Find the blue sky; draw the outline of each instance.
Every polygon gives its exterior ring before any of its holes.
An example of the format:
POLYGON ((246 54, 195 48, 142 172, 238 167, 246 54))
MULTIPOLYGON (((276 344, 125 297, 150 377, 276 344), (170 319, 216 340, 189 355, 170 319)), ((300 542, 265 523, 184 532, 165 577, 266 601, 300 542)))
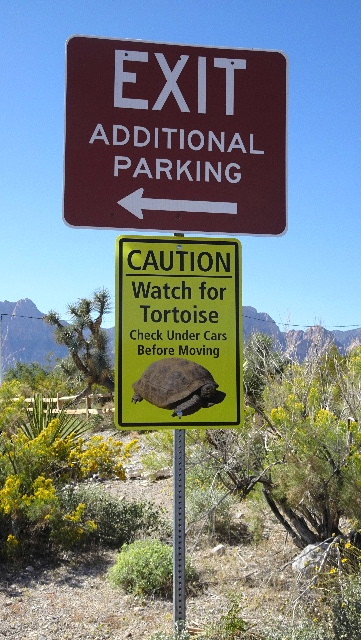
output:
MULTIPOLYGON (((2 0, 0 11, 1 121, 0 259, 1 267, 0 300, 14 301, 26 297, 31 298, 42 313, 54 309, 65 315, 66 304, 89 295, 97 288, 106 287, 114 294, 115 240, 121 231, 69 228, 62 220, 65 70, 65 42, 72 34, 283 51, 289 62, 288 157, 288 232, 282 237, 243 237, 243 304, 269 313, 277 323, 303 326, 321 323, 327 327, 361 325, 361 137, 360 118, 361 76, 361 3, 357 0, 225 0, 221 2, 198 0, 112 0, 64 0, 60 2, 52 0, 2 0)), ((105 326, 113 326, 114 318, 110 315, 105 326)))

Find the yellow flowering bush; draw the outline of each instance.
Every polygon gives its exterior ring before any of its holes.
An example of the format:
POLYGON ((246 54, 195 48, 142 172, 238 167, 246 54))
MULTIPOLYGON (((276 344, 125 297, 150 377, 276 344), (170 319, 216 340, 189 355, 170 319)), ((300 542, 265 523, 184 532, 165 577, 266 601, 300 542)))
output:
POLYGON ((7 515, 13 512, 17 512, 21 507, 21 494, 20 489, 21 481, 19 476, 10 475, 7 479, 4 487, 0 491, 0 512, 2 511, 7 515))
POLYGON ((136 440, 127 445, 113 438, 106 439, 102 436, 95 436, 87 440, 72 431, 62 438, 58 417, 43 426, 35 438, 21 429, 14 435, 0 434, 0 555, 6 558, 25 555, 31 547, 37 546, 44 552, 46 548, 70 548, 85 541, 97 527, 96 522, 87 516, 87 505, 83 502, 70 511, 65 510, 60 497, 60 490, 70 482, 81 481, 94 475, 102 479, 116 477, 125 481, 124 461, 129 457, 136 446, 136 440))
POLYGON ((29 545, 29 537, 33 528, 36 532, 38 544, 44 543, 45 538, 63 548, 70 548, 82 542, 86 536, 97 528, 96 523, 86 517, 87 504, 80 504, 71 513, 64 513, 61 508, 61 504, 57 490, 52 479, 41 476, 35 479, 29 492, 22 493, 21 479, 17 476, 9 476, 4 487, 0 491, 0 521, 2 515, 7 516, 3 524, 7 523, 13 531, 5 537, 5 531, 2 532, 3 543, 0 551, 8 557, 12 557, 26 550, 29 545), (17 531, 17 536, 12 532, 17 531))
POLYGON ((92 475, 96 474, 102 479, 114 475, 120 479, 125 481, 125 473, 123 465, 123 461, 129 457, 134 449, 137 445, 137 441, 135 440, 125 446, 122 442, 112 438, 104 439, 103 436, 95 436, 86 442, 80 440, 77 447, 70 453, 69 461, 76 471, 77 475, 81 478, 86 478, 92 475))
POLYGON ((19 545, 19 541, 17 537, 13 534, 9 534, 7 538, 4 547, 5 545, 5 550, 7 557, 11 558, 16 556, 18 552, 19 545))
POLYGON ((0 437, 0 482, 1 480, 1 472, 7 476, 11 472, 21 476, 23 482, 29 488, 31 483, 40 475, 54 477, 61 481, 83 479, 97 473, 103 478, 115 476, 125 480, 123 464, 137 445, 136 439, 126 445, 122 442, 112 438, 106 439, 102 436, 95 436, 88 441, 73 434, 63 437, 57 436, 58 420, 54 419, 40 433, 37 437, 31 438, 21 431, 11 437, 5 436, 0 437))
POLYGON ((292 393, 290 393, 285 403, 288 410, 291 414, 294 420, 297 416, 301 416, 305 408, 304 404, 298 400, 298 396, 296 394, 292 393))
POLYGON ((287 422, 288 417, 288 413, 285 408, 281 407, 277 407, 279 408, 273 408, 271 411, 271 419, 274 424, 278 426, 280 426, 287 422))
POLYGON ((86 517, 87 507, 86 503, 80 503, 72 512, 63 514, 65 513, 58 512, 54 520, 55 526, 52 527, 51 538, 53 543, 55 543, 62 548, 70 549, 76 546, 87 540, 88 535, 93 533, 98 527, 97 523, 93 520, 86 517))

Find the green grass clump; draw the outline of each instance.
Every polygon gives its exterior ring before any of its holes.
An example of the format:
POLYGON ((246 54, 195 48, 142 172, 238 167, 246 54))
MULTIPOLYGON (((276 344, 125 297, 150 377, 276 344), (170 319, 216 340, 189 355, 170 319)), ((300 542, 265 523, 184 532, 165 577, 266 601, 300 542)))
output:
MULTIPOLYGON (((167 598, 171 598, 173 590, 173 551, 170 546, 158 540, 139 540, 123 546, 118 556, 116 565, 108 572, 109 581, 115 586, 135 595, 150 595, 167 598)), ((196 570, 188 563, 186 569, 187 582, 195 581, 197 577, 196 570)))

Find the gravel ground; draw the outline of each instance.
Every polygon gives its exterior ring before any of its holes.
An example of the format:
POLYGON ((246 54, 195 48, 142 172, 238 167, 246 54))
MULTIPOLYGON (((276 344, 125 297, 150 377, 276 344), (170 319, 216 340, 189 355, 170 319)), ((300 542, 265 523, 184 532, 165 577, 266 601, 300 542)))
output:
MULTIPOLYGON (((157 630, 160 617, 164 619, 163 624, 170 629, 173 615, 172 603, 154 600, 143 601, 116 590, 108 584, 106 576, 109 568, 116 562, 117 551, 108 551, 103 553, 70 554, 55 565, 44 564, 39 561, 20 568, 0 569, 0 639, 13 640, 104 640, 110 638, 114 640, 144 640, 157 630)), ((116 495, 123 496, 129 499, 150 500, 160 505, 165 500, 170 505, 172 481, 168 479, 154 483, 141 479, 136 479, 125 482, 116 481, 102 484, 103 488, 116 495)))
MULTIPOLYGON (((171 631, 173 624, 173 604, 169 601, 137 598, 112 588, 106 578, 108 569, 115 563, 117 551, 68 555, 55 565, 31 561, 28 566, 0 569, 0 640, 149 640, 156 631, 171 631)), ((200 628, 226 611, 229 605, 229 593, 244 593, 244 618, 259 628, 267 624, 270 615, 276 611, 278 615, 287 617, 292 608, 289 603, 294 580, 287 571, 281 571, 281 567, 287 563, 295 552, 293 545, 285 539, 284 531, 272 522, 270 526, 272 545, 268 539, 257 545, 225 546, 224 556, 214 556, 211 552, 212 546, 203 540, 190 549, 189 555, 200 574, 204 590, 196 596, 187 598, 187 623, 189 627, 200 628), (270 562, 270 552, 273 558, 273 569, 270 562)), ((124 482, 118 481, 101 483, 110 493, 129 499, 148 500, 164 507, 171 519, 173 486, 172 478, 151 481, 143 476, 124 482)), ((131 472, 141 467, 141 451, 132 459, 131 472)))
POLYGON ((116 554, 105 554, 100 557, 88 559, 84 562, 66 563, 58 568, 46 568, 28 567, 19 574, 3 576, 3 592, 0 597, 0 638, 15 640, 103 640, 107 639, 120 640, 127 638, 142 640, 149 637, 148 631, 151 627, 155 632, 160 614, 169 611, 169 619, 172 615, 172 604, 155 601, 144 604, 132 597, 121 594, 110 587, 105 578, 108 569, 114 562, 116 554))

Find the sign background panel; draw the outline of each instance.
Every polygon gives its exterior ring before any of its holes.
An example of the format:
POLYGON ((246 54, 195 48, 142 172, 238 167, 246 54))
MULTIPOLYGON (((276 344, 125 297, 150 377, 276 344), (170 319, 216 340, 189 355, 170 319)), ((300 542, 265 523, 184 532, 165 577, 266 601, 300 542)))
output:
POLYGON ((202 426, 215 427, 240 425, 242 416, 242 365, 241 262, 241 246, 238 240, 207 240, 200 238, 178 238, 122 237, 117 239, 117 251, 116 352, 118 377, 116 383, 116 423, 123 428, 167 427, 172 428, 202 426), (222 401, 209 408, 202 408, 195 413, 181 418, 171 416, 172 410, 159 408, 144 400, 137 404, 131 402, 134 392, 132 386, 151 363, 169 357, 180 357, 199 363, 209 370, 219 385, 219 391, 226 395, 222 401), (173 256, 173 267, 167 271, 161 269, 160 263, 169 268, 173 256), (149 287, 147 298, 140 294, 149 287), (163 296, 166 289, 168 298, 163 296))
POLYGON ((286 141, 287 61, 281 52, 208 47, 74 36, 67 44, 66 129, 65 160, 64 217, 70 225, 97 228, 141 229, 168 231, 274 235, 284 233, 286 226, 286 141), (117 203, 138 189, 144 189, 144 198, 237 203, 237 214, 198 212, 145 210, 142 220, 117 203), (115 54, 117 50, 147 54, 148 61, 124 61, 124 73, 133 74, 133 81, 126 80, 122 86, 123 96, 132 100, 148 100, 148 110, 114 106, 115 54), (182 111, 172 92, 159 110, 152 109, 167 81, 155 55, 162 54, 172 71, 182 56, 189 57, 177 80, 177 85, 190 111, 182 111), (246 69, 234 70, 234 113, 226 115, 227 69, 214 66, 218 57, 246 61, 246 69), (198 113, 198 59, 206 59, 205 113, 198 113), (115 171, 115 157, 126 157, 132 166, 115 171), (90 141, 99 123, 107 138, 90 141), (224 148, 219 149, 215 142, 209 143, 210 130, 221 141, 224 135, 224 148), (134 142, 134 127, 143 127, 138 132, 138 139, 134 142), (220 180, 213 175, 209 163, 216 173, 220 167, 220 180), (115 144, 113 138, 113 126, 126 127, 116 130, 115 144), (162 170, 157 171, 157 163, 160 159, 162 170))

